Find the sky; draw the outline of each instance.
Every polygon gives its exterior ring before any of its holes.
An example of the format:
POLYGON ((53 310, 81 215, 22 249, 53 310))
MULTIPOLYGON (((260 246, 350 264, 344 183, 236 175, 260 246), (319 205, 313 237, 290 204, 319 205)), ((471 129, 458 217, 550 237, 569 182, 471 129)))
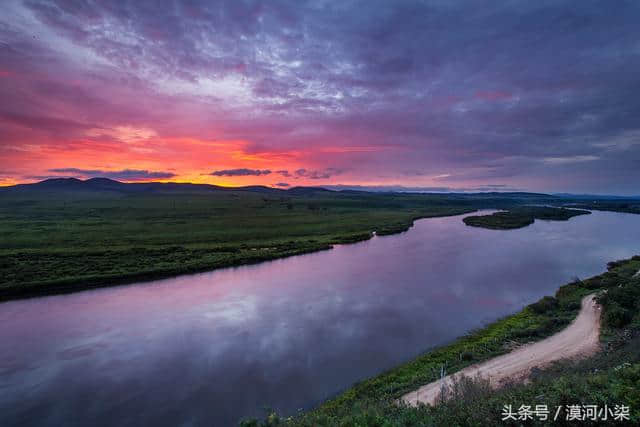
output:
POLYGON ((33 182, 52 177, 107 177, 124 181, 184 181, 234 186, 258 184, 286 188, 300 185, 445 191, 529 191, 640 195, 640 1, 571 1, 347 1, 143 1, 2 1, 0 20, 0 185, 33 182))

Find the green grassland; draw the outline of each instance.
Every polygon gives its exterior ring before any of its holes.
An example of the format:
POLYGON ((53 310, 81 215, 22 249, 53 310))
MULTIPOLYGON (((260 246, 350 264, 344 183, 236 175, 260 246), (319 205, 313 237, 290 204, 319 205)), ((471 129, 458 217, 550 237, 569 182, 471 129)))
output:
POLYGON ((177 192, 156 194, 86 193, 68 192, 0 195, 0 297, 10 297, 148 279, 254 262, 330 248, 332 244, 353 242, 370 238, 372 230, 381 235, 407 230, 416 218, 459 214, 473 211, 466 203, 447 203, 410 196, 336 196, 329 192, 297 196, 241 191, 225 191, 202 194, 177 192))
POLYGON ((422 194, 397 193, 336 192, 313 188, 295 188, 288 191, 259 187, 233 189, 204 185, 168 183, 125 184, 101 178, 86 181, 58 179, 35 184, 0 189, 0 300, 152 279, 262 261, 331 248, 333 244, 354 242, 370 238, 374 230, 379 235, 401 232, 410 228, 415 219, 468 213, 484 208, 512 210, 524 205, 568 202, 562 198, 534 193, 422 194))
MULTIPOLYGON (((471 333, 446 346, 438 348, 387 372, 357 384, 311 411, 295 417, 281 418, 272 412, 263 420, 244 420, 242 426, 271 426, 275 425, 302 426, 473 426, 502 425, 501 412, 504 404, 512 404, 516 409, 521 405, 547 404, 550 408, 573 404, 609 406, 622 405, 630 406, 633 424, 640 422, 640 277, 632 277, 640 268, 640 255, 631 259, 610 263, 607 272, 586 280, 576 280, 558 289, 554 297, 547 296, 518 313, 499 320, 482 329, 471 333), (469 365, 509 351, 513 344, 520 344, 540 339, 556 332, 569 324, 579 311, 581 297, 594 292, 599 293, 599 301, 603 308, 602 351, 595 356, 580 362, 564 362, 534 373, 529 384, 512 384, 497 390, 491 390, 484 380, 468 379, 459 382, 452 392, 452 399, 435 407, 425 406, 414 408, 396 404, 397 399, 404 394, 439 378, 440 370, 444 365, 448 374, 454 373, 469 365)), ((553 425, 572 425, 572 421, 562 419, 553 425)), ((521 421, 510 421, 505 425, 522 425, 521 421)))
POLYGON ((525 227, 533 223, 536 219, 543 220, 565 221, 575 216, 589 214, 591 213, 585 210, 550 207, 526 206, 528 207, 516 207, 506 211, 496 212, 490 215, 476 215, 465 217, 463 220, 466 225, 498 230, 515 229, 525 227))

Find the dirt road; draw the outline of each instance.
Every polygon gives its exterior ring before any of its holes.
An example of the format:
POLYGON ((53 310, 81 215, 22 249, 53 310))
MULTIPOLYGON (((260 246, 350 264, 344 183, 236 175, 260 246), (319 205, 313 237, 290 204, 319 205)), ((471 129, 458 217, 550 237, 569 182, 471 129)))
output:
POLYGON ((593 294, 583 298, 581 310, 576 318, 567 328, 541 341, 525 345, 511 352, 468 367, 441 380, 430 383, 404 395, 401 400, 415 407, 419 402, 433 405, 439 397, 443 381, 448 387, 452 384, 453 378, 462 375, 474 378, 479 375, 484 378, 489 380, 492 387, 496 388, 506 381, 523 380, 528 376, 532 368, 546 365, 557 360, 593 354, 598 350, 599 344, 600 320, 600 307, 596 305, 593 294))

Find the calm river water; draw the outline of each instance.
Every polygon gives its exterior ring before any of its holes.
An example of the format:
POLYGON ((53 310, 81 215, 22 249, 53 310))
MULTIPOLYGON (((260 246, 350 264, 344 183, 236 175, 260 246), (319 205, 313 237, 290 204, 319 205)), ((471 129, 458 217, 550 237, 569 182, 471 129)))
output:
POLYGON ((493 231, 464 226, 462 216, 419 220, 409 232, 286 259, 151 282, 10 302, 0 304, 0 425, 7 426, 217 426, 234 425, 243 415, 262 415, 264 406, 274 407, 284 414, 294 414, 340 392, 356 381, 372 376, 497 318, 513 312, 549 293, 575 276, 586 277, 604 271, 606 262, 640 253, 640 215, 596 212, 564 222, 537 222, 528 228, 509 231, 493 231))

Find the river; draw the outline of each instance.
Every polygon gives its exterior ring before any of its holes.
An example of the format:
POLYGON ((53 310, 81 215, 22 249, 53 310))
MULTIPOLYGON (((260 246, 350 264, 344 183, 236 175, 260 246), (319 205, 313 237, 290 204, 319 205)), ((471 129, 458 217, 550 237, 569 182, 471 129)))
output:
POLYGON ((563 222, 536 221, 534 225, 519 230, 497 231, 464 226, 460 216, 419 220, 408 232, 285 259, 150 282, 0 303, 0 423, 4 426, 219 426, 234 425, 241 416, 262 416, 267 405, 286 415, 308 408, 362 380, 415 357, 422 352, 523 307, 577 276, 584 278, 602 272, 607 262, 640 253, 640 215, 595 212, 563 222))

